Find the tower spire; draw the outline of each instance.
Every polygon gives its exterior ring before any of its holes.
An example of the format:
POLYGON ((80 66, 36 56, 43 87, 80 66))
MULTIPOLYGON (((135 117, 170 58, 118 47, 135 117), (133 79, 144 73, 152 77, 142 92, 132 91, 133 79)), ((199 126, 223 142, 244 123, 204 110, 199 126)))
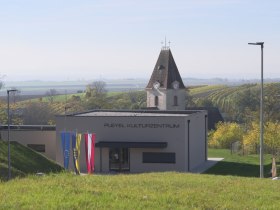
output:
POLYGON ((169 50, 170 48, 170 43, 171 43, 169 40, 168 44, 169 42, 169 46, 167 46, 166 35, 165 38, 164 43, 163 41, 161 42, 162 46, 162 50, 169 50), (163 44, 164 44, 164 45, 163 46, 163 44))
POLYGON ((185 95, 186 93, 184 84, 177 67, 175 61, 169 48, 166 44, 166 37, 164 41, 164 45, 165 44, 160 52, 159 56, 153 71, 147 86, 146 85, 147 99, 147 107, 155 107, 160 110, 185 110, 185 95))

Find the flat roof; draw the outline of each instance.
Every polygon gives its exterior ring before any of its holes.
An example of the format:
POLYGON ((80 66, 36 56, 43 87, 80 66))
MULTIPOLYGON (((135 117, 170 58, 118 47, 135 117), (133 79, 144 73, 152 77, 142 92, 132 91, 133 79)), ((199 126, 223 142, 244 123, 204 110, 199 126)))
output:
POLYGON ((170 116, 187 116, 190 114, 179 114, 161 113, 148 113, 126 112, 89 112, 91 113, 78 114, 74 116, 170 116))
MULTIPOLYGON (((56 126, 54 125, 10 125, 10 130, 23 130, 27 131, 25 130, 40 131, 54 131, 56 130, 56 126)), ((8 125, 0 125, 0 130, 8 130, 8 125)))
MULTIPOLYGON (((124 116, 135 117, 140 116, 138 117, 147 116, 161 116, 165 117, 176 116, 176 117, 180 116, 184 117, 197 113, 206 111, 204 110, 178 110, 180 111, 162 110, 103 110, 99 109, 101 110, 91 110, 86 112, 70 114, 66 115, 68 116, 89 117, 94 116, 109 116, 107 117, 114 116, 124 116)), ((61 115, 59 116, 63 116, 65 115, 61 115)))

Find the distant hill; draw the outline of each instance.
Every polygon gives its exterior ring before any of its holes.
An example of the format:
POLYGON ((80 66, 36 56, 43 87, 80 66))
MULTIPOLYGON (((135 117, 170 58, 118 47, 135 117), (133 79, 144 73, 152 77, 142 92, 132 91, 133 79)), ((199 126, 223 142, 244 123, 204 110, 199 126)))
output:
MULTIPOLYGON (((20 176, 21 177, 30 174, 34 174, 38 172, 48 173, 53 172, 58 172, 64 169, 53 161, 48 159, 42 155, 16 142, 11 142, 11 172, 12 178, 20 176)), ((8 176, 8 159, 7 161, 8 153, 8 145, 6 141, 0 140, 0 180, 6 180, 8 176)))
MULTIPOLYGON (((28 96, 32 98, 45 95, 46 92, 51 89, 55 89, 58 94, 71 94, 84 91, 87 85, 97 80, 66 81, 41 81, 9 81, 5 82, 5 87, 0 92, 0 97, 6 97, 6 89, 13 88, 20 90, 19 96, 28 96)), ((144 90, 148 82, 148 78, 129 78, 125 79, 100 79, 106 83, 106 89, 110 92, 121 92, 139 90, 144 90)), ((239 79, 213 78, 208 79, 192 78, 183 78, 183 81, 186 87, 192 86, 207 85, 226 85, 233 86, 245 84, 255 83, 259 83, 261 81, 258 79, 250 79, 252 80, 239 79)), ((275 78, 273 79, 269 78, 264 80, 267 83, 276 82, 280 82, 280 78, 275 78)))
MULTIPOLYGON (((183 78, 183 79, 185 86, 189 86, 204 85, 226 85, 233 86, 246 84, 259 83, 260 81, 260 79, 235 79, 217 78, 204 79, 194 78, 183 78)), ((268 78, 263 80, 265 81, 263 82, 267 83, 280 82, 280 78, 276 78, 270 79, 272 78, 268 78)))

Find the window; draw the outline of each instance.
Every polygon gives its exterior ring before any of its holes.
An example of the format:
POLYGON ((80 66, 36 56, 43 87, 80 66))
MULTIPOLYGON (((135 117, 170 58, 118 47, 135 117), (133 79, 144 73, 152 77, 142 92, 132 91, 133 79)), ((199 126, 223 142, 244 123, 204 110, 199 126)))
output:
POLYGON ((176 163, 176 154, 174 153, 163 153, 157 152, 159 153, 151 152, 143 152, 143 158, 142 162, 145 163, 176 163))
POLYGON ((27 147, 32 149, 38 152, 45 152, 45 145, 43 144, 27 144, 27 147))
POLYGON ((155 96, 155 106, 158 106, 159 102, 158 96, 155 96))
POLYGON ((174 106, 178 106, 178 97, 176 96, 174 96, 174 106))

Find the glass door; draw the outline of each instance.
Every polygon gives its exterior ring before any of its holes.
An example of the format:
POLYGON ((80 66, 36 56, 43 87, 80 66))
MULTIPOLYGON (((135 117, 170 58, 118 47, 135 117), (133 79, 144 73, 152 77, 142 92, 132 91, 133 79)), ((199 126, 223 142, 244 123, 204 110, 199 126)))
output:
POLYGON ((116 171, 120 172, 124 171, 128 171, 130 170, 129 157, 129 149, 127 148, 110 148, 109 151, 109 170, 112 171, 116 171))

